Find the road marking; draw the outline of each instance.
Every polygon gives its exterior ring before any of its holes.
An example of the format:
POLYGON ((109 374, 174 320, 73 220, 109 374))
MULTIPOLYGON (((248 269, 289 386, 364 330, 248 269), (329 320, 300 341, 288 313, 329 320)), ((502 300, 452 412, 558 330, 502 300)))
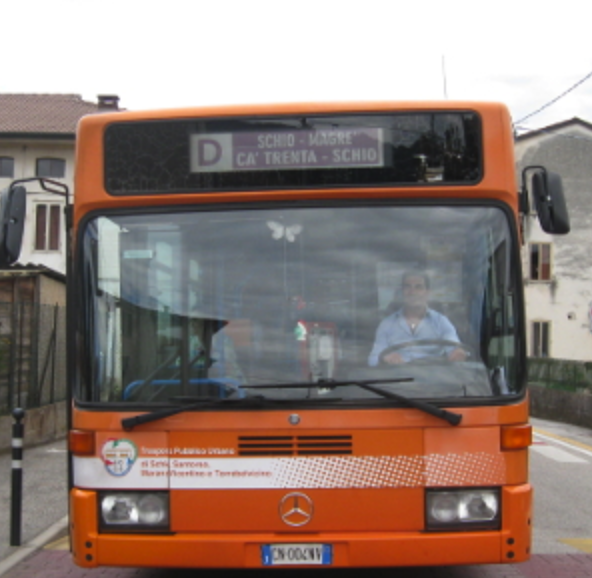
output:
POLYGON ((566 544, 586 553, 592 554, 592 539, 560 539, 559 542, 566 544))
POLYGON ((534 434, 535 436, 544 440, 552 440, 556 444, 563 446, 575 451, 582 453, 592 459, 592 446, 567 438, 536 428, 534 428, 534 434))
POLYGON ((539 454, 558 462, 569 463, 588 463, 588 461, 569 452, 551 445, 535 445, 531 449, 539 454))

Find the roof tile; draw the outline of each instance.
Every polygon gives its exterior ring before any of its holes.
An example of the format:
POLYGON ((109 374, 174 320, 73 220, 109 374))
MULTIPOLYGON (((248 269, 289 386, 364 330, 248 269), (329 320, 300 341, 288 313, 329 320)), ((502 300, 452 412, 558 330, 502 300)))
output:
POLYGON ((99 112, 99 104, 84 101, 80 95, 70 94, 0 94, 0 133, 45 133, 71 135, 75 134, 77 123, 82 116, 99 112))

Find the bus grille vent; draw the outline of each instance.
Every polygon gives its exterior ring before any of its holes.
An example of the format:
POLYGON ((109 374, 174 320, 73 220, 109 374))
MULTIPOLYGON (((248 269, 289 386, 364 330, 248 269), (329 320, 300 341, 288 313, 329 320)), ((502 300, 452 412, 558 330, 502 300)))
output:
POLYGON ((348 455, 353 453, 352 435, 337 435, 333 436, 238 436, 238 456, 305 456, 348 455))

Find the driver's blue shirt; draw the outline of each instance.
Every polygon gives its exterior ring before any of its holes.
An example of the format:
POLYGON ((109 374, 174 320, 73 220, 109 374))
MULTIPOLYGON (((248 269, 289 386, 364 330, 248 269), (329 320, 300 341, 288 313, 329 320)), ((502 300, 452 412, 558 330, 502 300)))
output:
MULTIPOLYGON (((384 319, 377 328, 375 341, 368 360, 369 366, 378 366, 380 355, 389 347, 403 343, 419 340, 444 340, 456 342, 460 342, 455 328, 446 316, 428 308, 424 317, 413 331, 406 321, 401 308, 384 319)), ((441 356, 452 351, 455 347, 438 345, 410 345, 396 351, 405 362, 428 356, 441 356)))

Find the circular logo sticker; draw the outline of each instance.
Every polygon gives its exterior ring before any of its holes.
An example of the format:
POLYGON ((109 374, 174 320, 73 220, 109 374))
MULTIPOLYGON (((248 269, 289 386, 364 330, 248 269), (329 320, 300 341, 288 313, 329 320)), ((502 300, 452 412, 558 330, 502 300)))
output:
POLYGON ((138 450, 133 441, 126 439, 108 439, 102 447, 101 456, 108 473, 114 476, 125 476, 131 469, 138 456, 138 450))

